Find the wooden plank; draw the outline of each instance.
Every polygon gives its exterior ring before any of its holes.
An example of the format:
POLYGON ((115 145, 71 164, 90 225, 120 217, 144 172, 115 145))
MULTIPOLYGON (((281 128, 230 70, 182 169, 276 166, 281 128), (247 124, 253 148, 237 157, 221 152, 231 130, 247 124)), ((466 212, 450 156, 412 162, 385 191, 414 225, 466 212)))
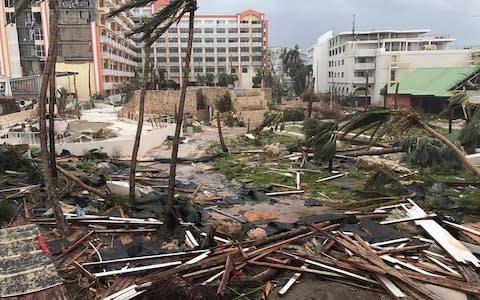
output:
POLYGON ((377 274, 376 275, 377 278, 381 284, 390 295, 395 299, 406 299, 407 297, 400 288, 397 287, 390 279, 383 275, 377 274))
MULTIPOLYGON (((283 287, 279 292, 280 295, 284 295, 290 288, 300 277, 302 273, 298 272, 294 274, 283 287)), ((308 264, 304 264, 301 268, 302 269, 306 269, 308 266, 308 264)))
POLYGON ((225 269, 219 286, 217 290, 217 294, 223 297, 224 295, 227 284, 230 277, 230 275, 233 269, 233 261, 231 256, 227 256, 226 262, 225 265, 225 269))

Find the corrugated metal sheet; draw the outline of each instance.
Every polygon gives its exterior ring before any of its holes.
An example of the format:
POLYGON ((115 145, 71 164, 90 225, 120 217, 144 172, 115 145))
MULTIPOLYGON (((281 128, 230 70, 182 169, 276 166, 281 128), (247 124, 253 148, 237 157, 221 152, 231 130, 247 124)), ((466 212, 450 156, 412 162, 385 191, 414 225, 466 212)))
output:
MULTIPOLYGON (((61 285, 62 283, 55 266, 52 261, 51 257, 43 252, 37 239, 41 233, 36 225, 25 225, 0 230, 0 297, 11 297, 36 293, 49 289, 47 294, 54 293, 66 294, 62 288, 52 290, 51 288, 61 285)), ((62 298, 49 298, 52 299, 64 299, 62 298)), ((36 295, 35 297, 29 299, 37 299, 36 295)))

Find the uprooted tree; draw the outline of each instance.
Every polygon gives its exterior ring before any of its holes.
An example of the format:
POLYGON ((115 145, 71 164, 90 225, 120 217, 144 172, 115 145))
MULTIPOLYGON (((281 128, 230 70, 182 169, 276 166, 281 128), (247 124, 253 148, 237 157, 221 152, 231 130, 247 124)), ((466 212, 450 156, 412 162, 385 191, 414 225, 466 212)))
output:
POLYGON ((395 110, 383 108, 378 108, 356 114, 345 124, 339 129, 345 135, 351 132, 355 132, 355 137, 363 133, 371 131, 371 140, 377 139, 389 133, 396 131, 403 133, 415 127, 422 129, 429 135, 443 143, 456 157, 459 161, 477 177, 480 179, 480 171, 472 164, 467 159, 465 153, 447 138, 435 130, 421 119, 418 113, 411 109, 405 110, 395 110))

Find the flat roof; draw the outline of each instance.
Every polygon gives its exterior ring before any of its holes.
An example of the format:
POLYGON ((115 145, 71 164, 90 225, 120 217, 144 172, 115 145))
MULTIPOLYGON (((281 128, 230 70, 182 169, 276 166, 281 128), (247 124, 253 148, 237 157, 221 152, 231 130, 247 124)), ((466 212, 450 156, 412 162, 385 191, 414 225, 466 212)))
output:
MULTIPOLYGON (((400 30, 394 30, 386 29, 385 30, 381 30, 361 31, 355 31, 355 34, 365 34, 384 33, 415 33, 422 34, 431 32, 431 30, 429 29, 420 29, 400 30)), ((342 35, 351 35, 353 31, 344 31, 346 32, 341 32, 336 34, 335 36, 342 35)))

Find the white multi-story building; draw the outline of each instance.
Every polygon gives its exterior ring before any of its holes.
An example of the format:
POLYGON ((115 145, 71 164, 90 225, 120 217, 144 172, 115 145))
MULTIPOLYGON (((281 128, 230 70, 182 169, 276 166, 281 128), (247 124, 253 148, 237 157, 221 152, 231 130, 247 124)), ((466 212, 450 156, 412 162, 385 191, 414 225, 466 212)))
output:
POLYGON ((382 106, 384 98, 381 91, 387 85, 400 80, 417 68, 422 67, 445 67, 466 66, 472 63, 472 50, 449 50, 447 45, 455 39, 444 37, 431 37, 425 35, 431 30, 379 30, 377 31, 344 32, 333 35, 329 32, 320 37, 314 48, 313 70, 317 77, 316 92, 332 92, 340 96, 368 97, 372 105, 382 106))
MULTIPOLYGON (((197 75, 218 74, 223 73, 236 75, 238 79, 237 86, 244 88, 252 88, 252 80, 258 69, 268 68, 268 21, 263 13, 253 10, 246 10, 234 15, 195 15, 195 21, 190 78, 190 82, 196 82, 197 75)), ((182 68, 186 54, 188 38, 188 17, 184 17, 176 26, 172 27, 153 45, 152 54, 154 67, 165 70, 168 79, 176 81, 180 84, 182 77, 182 68)), ((138 19, 153 12, 169 1, 164 1, 159 5, 153 5, 150 13, 147 9, 138 9, 133 12, 133 18, 138 19)))

